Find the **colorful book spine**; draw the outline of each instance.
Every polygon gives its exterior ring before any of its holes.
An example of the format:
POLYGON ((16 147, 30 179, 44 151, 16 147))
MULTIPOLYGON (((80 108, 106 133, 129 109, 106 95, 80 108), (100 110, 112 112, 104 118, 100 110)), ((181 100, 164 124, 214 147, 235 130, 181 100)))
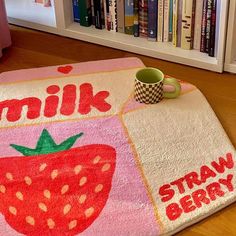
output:
POLYGON ((148 40, 155 41, 157 40, 157 0, 148 0, 148 40))
POLYGON ((169 41, 172 41, 173 31, 173 0, 169 0, 169 41))
POLYGON ((148 35, 147 30, 148 32, 148 0, 140 0, 139 3, 139 36, 142 37, 147 38, 148 35))
POLYGON ((178 26, 177 28, 178 24, 178 0, 173 0, 173 21, 172 26, 173 24, 172 36, 172 40, 173 46, 175 46, 176 48, 177 44, 177 35, 178 31, 177 33, 178 26))
POLYGON ((208 53, 209 51, 210 36, 211 34, 211 24, 212 8, 212 0, 208 0, 207 3, 207 12, 206 27, 206 35, 205 48, 205 52, 208 53))
POLYGON ((78 22, 79 23, 80 22, 79 7, 79 0, 72 0, 73 8, 73 12, 74 22, 78 22))
POLYGON ((164 42, 168 42, 169 40, 169 15, 170 1, 168 0, 164 0, 164 25, 163 40, 164 42))
POLYGON ((186 49, 192 49, 193 47, 193 36, 194 18, 195 6, 196 0, 183 0, 182 19, 182 23, 181 42, 181 48, 186 49))
POLYGON ((159 42, 163 42, 163 36, 164 20, 164 0, 158 0, 158 12, 157 27, 157 41, 159 42))
POLYGON ((94 9, 95 25, 94 23, 95 27, 95 28, 99 29, 103 29, 104 28, 103 19, 102 20, 103 13, 102 9, 103 9, 101 2, 101 0, 92 0, 94 5, 94 9))
POLYGON ((91 4, 90 0, 79 0, 80 16, 80 24, 81 26, 85 26, 87 27, 91 26, 92 22, 91 4))
POLYGON ((134 26, 133 24, 134 35, 135 37, 139 37, 139 20, 138 16, 139 12, 139 0, 134 0, 134 26))
POLYGON ((220 26, 220 22, 221 6, 221 0, 217 0, 216 3, 216 20, 215 35, 215 48, 214 53, 215 51, 215 57, 217 57, 218 49, 218 42, 219 36, 220 26))
POLYGON ((92 21, 92 25, 95 25, 95 17, 94 4, 94 0, 91 0, 91 7, 92 21))
POLYGON ((104 11, 104 20, 105 27, 109 32, 111 29, 111 22, 109 8, 109 0, 105 0, 103 1, 104 11))
POLYGON ((181 40, 182 24, 182 12, 183 4, 183 0, 178 0, 178 14, 177 23, 178 21, 177 26, 177 47, 181 47, 181 40))
POLYGON ((109 10, 111 21, 111 31, 117 32, 117 7, 116 0, 109 0, 109 10))
POLYGON ((207 0, 203 0, 202 18, 201 29, 201 38, 200 51, 202 52, 206 52, 205 45, 206 47, 206 29, 207 13, 207 0))
POLYGON ((133 35, 133 29, 134 15, 134 11, 133 7, 134 3, 133 0, 124 0, 125 2, 125 33, 128 34, 133 35))
POLYGON ((212 6, 211 23, 210 37, 209 48, 209 56, 214 57, 215 55, 215 40, 216 24, 216 14, 217 0, 213 0, 212 2, 212 6))
POLYGON ((197 0, 196 3, 195 19, 194 36, 194 44, 193 48, 199 50, 200 50, 201 38, 201 29, 202 17, 203 1, 204 0, 197 0))
POLYGON ((124 33, 124 1, 122 0, 117 0, 117 26, 118 32, 123 33, 124 33))

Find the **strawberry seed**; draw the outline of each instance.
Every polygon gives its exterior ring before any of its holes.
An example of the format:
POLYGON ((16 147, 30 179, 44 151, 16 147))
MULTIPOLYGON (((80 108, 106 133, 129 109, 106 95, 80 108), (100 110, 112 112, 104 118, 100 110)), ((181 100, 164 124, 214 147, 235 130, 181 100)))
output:
POLYGON ((72 205, 69 204, 65 205, 65 206, 63 210, 64 215, 65 215, 71 210, 71 206, 72 205))
POLYGON ((53 181, 58 175, 58 170, 53 170, 51 173, 51 177, 53 181))
POLYGON ((65 194, 69 189, 69 185, 64 185, 61 190, 61 194, 65 194))
POLYGON ((43 203, 39 203, 38 206, 42 211, 47 212, 47 206, 43 203))
POLYGON ((68 226, 69 227, 69 231, 70 230, 76 227, 77 225, 77 220, 74 220, 70 222, 68 226))
POLYGON ((24 179, 26 184, 29 185, 33 184, 32 183, 32 181, 30 177, 26 176, 24 179))
POLYGON ((81 178, 79 184, 79 186, 83 186, 87 181, 87 176, 86 178, 85 176, 81 178))
POLYGON ((98 184, 95 188, 95 193, 97 193, 101 191, 102 191, 103 187, 103 185, 102 184, 98 184))
POLYGON ((48 166, 46 165, 48 164, 44 163, 40 165, 39 170, 41 172, 48 166))
POLYGON ((76 167, 75 165, 74 171, 76 175, 78 175, 82 169, 82 166, 81 165, 77 165, 76 167))
POLYGON ((96 156, 93 161, 93 164, 97 164, 101 159, 101 157, 100 156, 96 156))
POLYGON ((51 195, 50 191, 48 190, 44 190, 44 192, 43 193, 46 198, 50 199, 51 195))
POLYGON ((94 208, 92 207, 89 208, 85 210, 85 215, 87 218, 91 217, 94 212, 94 208))
POLYGON ((103 172, 108 171, 110 169, 111 165, 108 163, 104 165, 103 164, 102 171, 103 172))
POLYGON ((10 206, 9 208, 9 212, 14 215, 16 216, 17 214, 17 209, 14 207, 10 206))
POLYGON ((6 187, 4 185, 0 185, 0 191, 1 193, 5 193, 6 191, 6 187))
POLYGON ((16 196, 19 200, 23 201, 24 198, 22 193, 18 191, 17 193, 16 191, 16 196))
POLYGON ((29 216, 26 217, 26 222, 31 225, 34 226, 35 225, 35 221, 33 217, 29 216))
POLYGON ((87 197, 86 194, 84 194, 80 196, 79 199, 79 203, 82 204, 84 203, 87 197))
POLYGON ((55 227, 55 223, 50 217, 47 221, 47 226, 48 224, 49 229, 53 229, 55 227))
POLYGON ((6 178, 11 181, 13 180, 13 175, 12 174, 8 172, 7 174, 6 172, 6 178))

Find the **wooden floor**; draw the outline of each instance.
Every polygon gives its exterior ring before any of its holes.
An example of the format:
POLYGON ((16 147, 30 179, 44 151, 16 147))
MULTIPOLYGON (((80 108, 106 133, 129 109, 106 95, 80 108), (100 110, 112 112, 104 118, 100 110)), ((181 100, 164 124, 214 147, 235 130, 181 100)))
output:
MULTIPOLYGON (((30 30, 14 26, 11 26, 11 32, 13 43, 12 47, 4 51, 4 55, 0 60, 0 73, 6 71, 20 69, 72 63, 86 61, 115 58, 135 56, 140 58, 146 66, 156 67, 164 71, 165 73, 182 80, 190 82, 198 87, 205 96, 212 107, 233 144, 236 148, 236 75, 225 73, 221 74, 185 66, 134 54, 83 42, 50 34, 30 30)), ((180 236, 187 236, 208 235, 206 236, 222 235, 227 236, 236 235, 236 204, 234 204, 195 225, 188 228, 177 235, 180 236)))

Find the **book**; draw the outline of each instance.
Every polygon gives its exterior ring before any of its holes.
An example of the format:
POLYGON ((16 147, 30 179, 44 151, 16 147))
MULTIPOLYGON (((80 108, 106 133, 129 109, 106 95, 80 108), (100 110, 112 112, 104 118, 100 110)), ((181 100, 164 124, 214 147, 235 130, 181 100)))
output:
POLYGON ((159 42, 163 42, 163 36, 164 20, 164 0, 158 0, 158 12, 157 27, 157 41, 159 42))
POLYGON ((206 29, 207 13, 207 0, 203 0, 202 18, 201 27, 201 37, 200 50, 201 52, 205 52, 207 50, 205 49, 206 43, 206 29))
POLYGON ((215 55, 215 40, 216 24, 216 12, 217 4, 217 0, 212 0, 212 4, 211 21, 210 37, 209 46, 209 56, 214 57, 215 55))
POLYGON ((95 28, 99 29, 103 29, 104 27, 104 17, 103 6, 103 2, 100 0, 94 0, 90 1, 93 2, 94 8, 94 15, 95 23, 94 21, 95 28))
POLYGON ((157 0, 148 0, 148 40, 155 41, 157 40, 157 0))
POLYGON ((196 0, 183 0, 182 17, 182 22, 181 41, 181 48, 186 49, 192 49, 193 47, 193 36, 194 30, 193 32, 194 22, 195 15, 194 17, 195 10, 195 6, 196 0))
POLYGON ((133 35, 133 30, 134 14, 134 10, 133 8, 134 4, 133 0, 124 0, 125 4, 125 33, 128 34, 133 35))
POLYGON ((199 50, 200 50, 201 38, 201 29, 202 17, 203 1, 204 0, 197 0, 196 3, 195 19, 194 36, 194 43, 193 48, 199 50))
POLYGON ((111 31, 117 32, 117 7, 116 0, 109 0, 109 11, 110 15, 111 27, 111 31))
POLYGON ((210 36, 211 34, 211 24, 212 8, 212 0, 208 0, 207 3, 207 11, 206 16, 207 14, 206 21, 206 33, 205 48, 205 52, 208 53, 209 51, 210 36))
POLYGON ((72 0, 73 12, 73 14, 74 22, 78 22, 79 23, 80 22, 79 7, 79 0, 72 0))
POLYGON ((178 26, 177 28, 178 24, 178 0, 173 0, 173 15, 172 26, 173 24, 172 29, 172 40, 173 46, 175 46, 176 48, 177 44, 177 35, 178 31, 177 33, 178 26))
POLYGON ((109 32, 111 29, 111 22, 109 8, 109 0, 103 0, 104 16, 104 21, 105 27, 109 32))
POLYGON ((92 21, 92 25, 95 25, 95 17, 94 4, 94 0, 91 0, 91 7, 92 21))
POLYGON ((173 0, 169 0, 169 41, 172 41, 173 31, 173 0))
POLYGON ((164 23, 163 36, 163 40, 164 42, 168 42, 169 40, 169 14, 170 4, 170 0, 164 0, 164 23))
POLYGON ((178 0, 178 10, 177 25, 177 47, 181 47, 181 40, 182 24, 182 12, 183 4, 183 0, 178 0))
POLYGON ((215 47, 214 51, 215 53, 215 57, 217 57, 218 50, 218 46, 220 26, 220 22, 221 8, 221 0, 217 0, 216 3, 216 19, 215 34, 215 47))
POLYGON ((134 35, 135 37, 139 37, 139 17, 138 19, 139 15, 139 0, 134 0, 134 26, 133 24, 134 35))
POLYGON ((139 0, 139 35, 140 37, 144 37, 146 38, 148 34, 147 32, 148 28, 148 0, 139 0))
POLYGON ((122 0, 117 0, 117 26, 118 32, 123 33, 124 33, 124 1, 122 0))
POLYGON ((81 26, 85 26, 87 27, 91 26, 92 22, 92 15, 91 8, 91 4, 90 0, 79 0, 80 16, 80 24, 81 26))

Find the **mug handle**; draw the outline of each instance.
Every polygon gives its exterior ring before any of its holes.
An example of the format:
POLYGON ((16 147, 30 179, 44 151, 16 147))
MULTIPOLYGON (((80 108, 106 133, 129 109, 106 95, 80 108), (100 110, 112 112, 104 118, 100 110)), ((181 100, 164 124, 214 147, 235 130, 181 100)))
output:
POLYGON ((176 89, 172 92, 168 92, 164 91, 163 96, 166 98, 175 98, 179 96, 181 91, 181 86, 179 82, 174 78, 165 78, 164 81, 164 85, 170 85, 174 87, 176 89))

